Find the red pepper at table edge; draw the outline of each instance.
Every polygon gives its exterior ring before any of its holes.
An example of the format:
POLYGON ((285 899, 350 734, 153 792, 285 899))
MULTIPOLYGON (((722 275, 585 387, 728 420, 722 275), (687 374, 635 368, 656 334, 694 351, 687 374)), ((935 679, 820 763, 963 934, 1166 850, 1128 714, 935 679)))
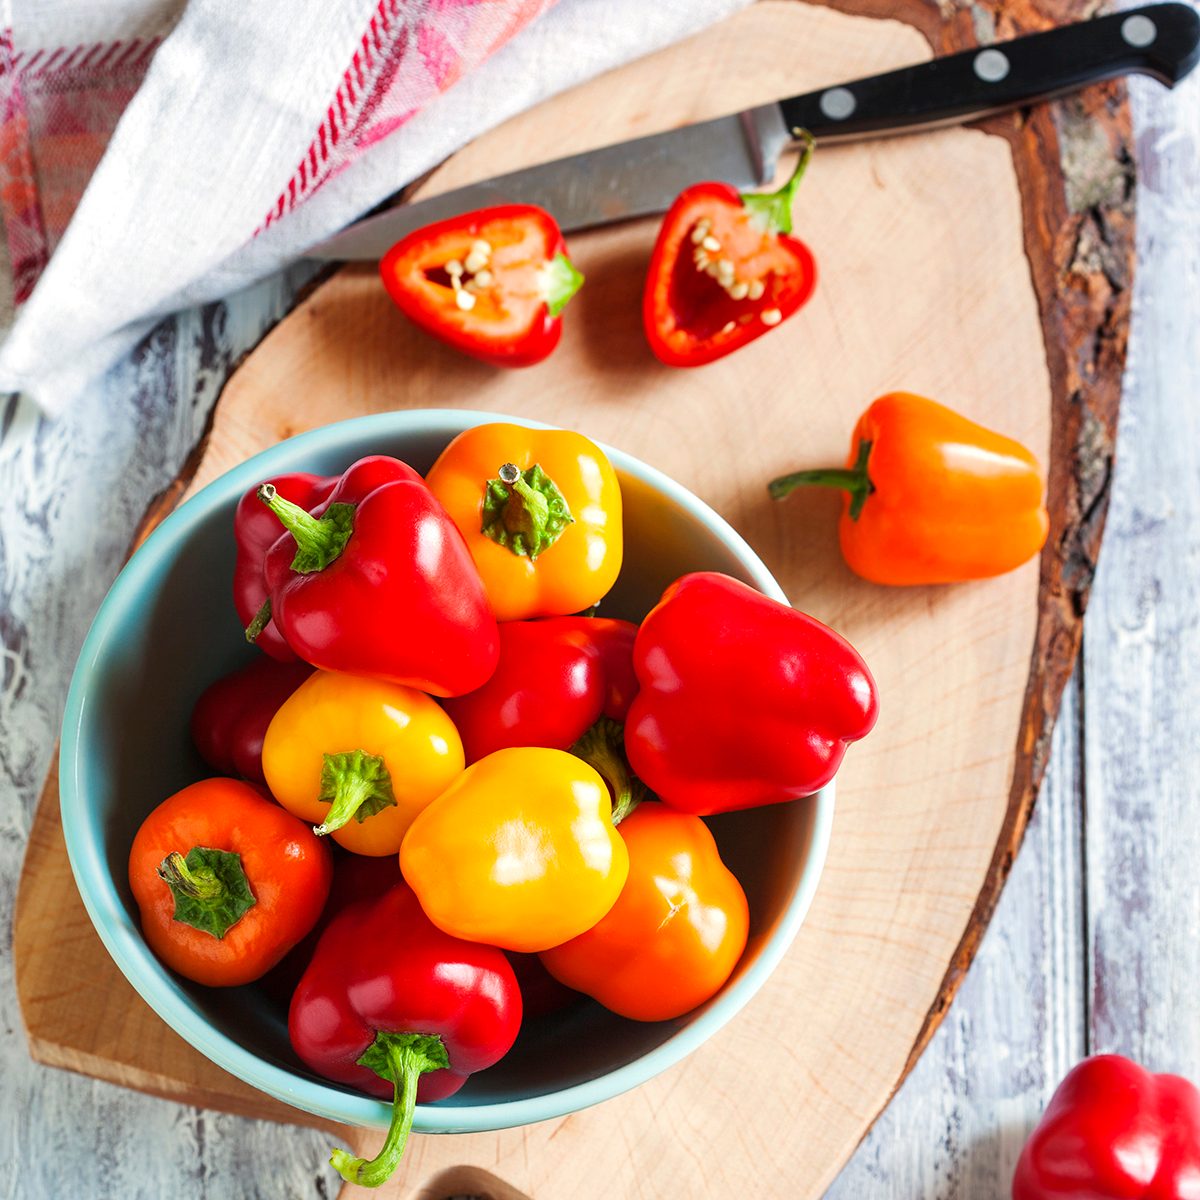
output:
POLYGON ((606 697, 606 682, 599 650, 574 618, 556 617, 539 620, 500 622, 500 657, 494 674, 480 689, 442 702, 462 739, 467 765, 499 749, 514 747, 540 747, 565 750, 572 746, 600 716, 606 697))
POLYGON ((237 775, 265 784, 262 766, 262 749, 266 730, 276 712, 283 703, 314 670, 310 664, 297 660, 287 662, 261 657, 218 679, 202 693, 192 711, 190 729, 193 742, 207 764, 221 775, 237 775))
MULTIPOLYGON (((257 486, 245 493, 239 501, 234 518, 234 533, 236 549, 233 590, 235 608, 244 628, 258 627, 253 637, 247 636, 265 654, 278 661, 293 661, 297 658, 271 619, 267 586, 263 573, 265 554, 280 537, 280 521, 257 499, 257 486)), ((310 511, 326 499, 337 481, 337 477, 324 477, 306 473, 294 473, 275 477, 267 481, 291 501, 310 511)))
POLYGON ((562 310, 584 281, 568 257, 560 229, 547 211, 531 205, 506 205, 475 211, 432 224, 410 234, 388 250, 380 265, 381 277, 392 301, 416 325, 457 349, 496 366, 519 367, 543 361, 561 340, 562 310))
POLYGON ((638 626, 629 621, 613 618, 575 616, 560 618, 564 623, 563 628, 573 627, 585 635, 596 648, 601 659, 605 681, 605 696, 602 714, 623 724, 639 687, 633 664, 633 652, 638 626))
POLYGON ((1021 1153, 1012 1185, 1012 1200, 1197 1200, 1200 1196, 1200 1091, 1180 1076, 1151 1073, 1130 1060, 1113 1054, 1088 1058, 1067 1073, 1021 1153))
POLYGON ((266 484, 258 489, 259 496, 288 530, 269 549, 264 566, 274 621, 290 647, 304 660, 324 670, 368 676, 410 686, 440 697, 463 694, 482 685, 494 671, 500 650, 497 626, 478 573, 462 535, 420 477, 402 461, 376 455, 355 462, 339 479, 326 500, 308 513, 266 484))
POLYGON ((294 994, 289 1011, 289 1037, 298 1057, 323 1076, 393 1100, 392 1122, 380 1154, 369 1163, 337 1150, 330 1161, 347 1181, 375 1187, 391 1174, 402 1155, 417 1100, 425 1103, 447 1097, 459 1089, 469 1075, 493 1065, 512 1047, 522 1020, 522 998, 512 969, 504 953, 490 946, 462 941, 437 929, 423 913, 414 893, 402 884, 378 899, 348 907, 328 926, 294 994))
POLYGON ((785 801, 815 792, 833 779, 849 743, 870 733, 879 713, 875 686, 866 664, 848 642, 823 624, 723 574, 704 572, 685 575, 670 586, 639 628, 633 661, 641 686, 625 725, 625 747, 632 770, 662 801, 682 811, 704 815, 785 801))
POLYGON ((652 254, 643 297, 643 323, 654 356, 669 366, 700 366, 730 353, 763 335, 799 310, 810 299, 816 284, 816 264, 809 247, 792 235, 792 199, 815 146, 809 137, 791 179, 776 193, 743 194, 724 182, 701 182, 680 193, 665 217, 652 254))

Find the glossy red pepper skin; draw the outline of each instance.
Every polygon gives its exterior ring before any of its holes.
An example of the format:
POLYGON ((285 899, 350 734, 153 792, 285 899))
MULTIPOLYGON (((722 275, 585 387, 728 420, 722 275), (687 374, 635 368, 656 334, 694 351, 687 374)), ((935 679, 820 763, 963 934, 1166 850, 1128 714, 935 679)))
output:
POLYGON ((312 666, 298 660, 288 662, 262 657, 217 680, 202 693, 193 709, 190 726, 193 742, 204 761, 220 775, 236 775, 265 784, 262 766, 262 747, 267 727, 281 705, 312 672, 312 666))
POLYGON ((623 724, 639 687, 633 664, 633 650, 639 626, 628 621, 612 618, 578 616, 562 618, 564 628, 575 628, 588 639, 600 656, 605 683, 605 694, 602 714, 623 724))
POLYGON ((792 178, 777 194, 747 195, 722 182, 701 182, 682 191, 666 214, 652 254, 643 299, 643 325, 654 356, 667 365, 682 367, 700 366, 727 355, 771 331, 807 303, 816 285, 816 261, 806 244, 791 235, 791 199, 813 150, 809 143, 792 178), (717 264, 728 263, 729 275, 721 275, 717 264))
POLYGON ((481 688, 442 704, 459 731, 468 765, 499 749, 520 746, 568 750, 599 717, 606 698, 606 684, 600 652, 585 630, 578 628, 574 618, 551 618, 500 623, 500 655, 495 673, 481 688))
POLYGON ((330 1161, 347 1180, 375 1187, 389 1176, 402 1152, 412 1117, 412 1103, 440 1100, 456 1092, 471 1074, 494 1064, 512 1047, 521 1023, 523 1001, 506 955, 493 947, 462 941, 440 931, 425 917, 414 893, 402 884, 377 899, 348 907, 329 924, 292 998, 288 1025, 292 1046, 302 1060, 325 1077, 394 1101, 392 1125, 380 1155, 369 1163, 338 1150, 330 1161))
POLYGON ((1189 1081, 1175 1075, 1153 1074, 1130 1060, 1113 1054, 1086 1059, 1065 1076, 1020 1156, 1012 1186, 1012 1200, 1196 1200, 1200 1195, 1200 1093, 1189 1081))
POLYGON ((844 639, 821 623, 723 574, 705 572, 685 575, 670 586, 642 624, 635 645, 634 664, 641 686, 625 725, 625 747, 632 770, 662 801, 682 811, 703 815, 786 801, 815 792, 833 779, 849 743, 868 734, 879 716, 875 684, 863 660, 844 639))
MULTIPOLYGON (((266 553, 280 537, 280 525, 274 515, 258 500, 255 488, 242 495, 233 518, 236 552, 233 587, 235 609, 244 628, 251 625, 268 597, 268 589, 263 572, 266 553)), ((310 511, 326 500, 337 482, 337 477, 325 477, 307 473, 291 473, 267 480, 284 496, 310 511)), ((254 640, 254 644, 271 658, 281 661, 296 661, 296 655, 271 619, 254 640)))
POLYGON ((548 212, 531 205, 504 205, 463 214, 416 230, 391 248, 380 263, 380 273, 388 294, 404 315, 427 332, 466 354, 500 367, 528 366, 544 360, 559 343, 562 330, 561 310, 583 281, 568 260, 561 230, 548 212), (481 242, 489 248, 486 261, 472 271, 471 248, 481 242), (445 268, 451 263, 458 265, 457 286, 445 268), (469 309, 459 302, 462 292, 470 296, 469 309))
POLYGON ((325 502, 312 509, 312 517, 331 515, 336 505, 353 506, 352 530, 339 553, 323 568, 304 572, 293 569, 298 544, 292 533, 284 532, 267 553, 264 568, 275 623, 292 649, 304 660, 324 670, 369 676, 407 685, 440 697, 462 694, 480 686, 494 671, 500 650, 497 626, 474 563, 461 534, 419 476, 405 464, 383 455, 358 460, 341 476, 325 502))

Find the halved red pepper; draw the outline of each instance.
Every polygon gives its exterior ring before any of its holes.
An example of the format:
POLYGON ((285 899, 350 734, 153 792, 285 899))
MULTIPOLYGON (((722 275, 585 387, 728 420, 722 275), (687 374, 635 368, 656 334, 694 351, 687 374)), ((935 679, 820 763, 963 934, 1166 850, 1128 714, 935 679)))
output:
POLYGON ((470 212, 417 230, 393 246, 381 260, 381 277, 392 300, 410 320, 437 338, 470 355, 498 366, 527 366, 541 361, 553 351, 561 336, 561 312, 584 280, 569 259, 559 226, 545 210, 531 205, 507 205, 470 212))
POLYGON ((768 332, 801 308, 809 299, 816 284, 816 264, 810 249, 792 234, 792 199, 813 152, 814 144, 809 137, 792 177, 777 193, 743 194, 724 182, 703 182, 683 190, 666 215, 653 251, 643 299, 643 324, 652 351, 663 363, 673 366, 698 366, 720 358, 768 332))

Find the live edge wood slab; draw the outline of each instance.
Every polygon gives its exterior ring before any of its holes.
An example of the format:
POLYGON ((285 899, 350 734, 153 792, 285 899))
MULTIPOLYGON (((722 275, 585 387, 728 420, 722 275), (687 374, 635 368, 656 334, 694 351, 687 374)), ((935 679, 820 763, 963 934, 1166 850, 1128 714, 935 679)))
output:
MULTIPOLYGON (((841 776, 832 850, 812 911, 785 962, 748 1009, 687 1061, 631 1093, 564 1119, 490 1135, 413 1138, 404 1168, 382 1194, 433 1199, 459 1192, 511 1197, 818 1197, 921 1052, 966 971, 1018 848, 1044 768, 1052 723, 1075 656, 1107 503, 1127 322, 1133 239, 1130 132, 1122 88, 1116 85, 975 127, 819 152, 797 206, 798 231, 814 248, 823 272, 815 300, 799 317, 727 361, 693 372, 662 369, 647 352, 639 328, 639 289, 656 223, 637 222, 571 239, 588 284, 567 313, 565 340, 549 363, 525 372, 499 373, 458 357, 409 328, 389 306, 371 268, 345 268, 311 293, 229 379, 205 440, 148 522, 251 453, 299 431, 348 416, 400 407, 461 406, 521 414, 580 429, 661 467, 727 515, 765 559, 795 603, 846 632, 876 670, 884 712, 875 734, 851 752, 841 776), (873 396, 896 387, 930 394, 1029 444, 1047 465, 1052 534, 1040 561, 1001 579, 945 589, 884 590, 859 581, 842 566, 835 542, 836 497, 816 494, 770 503, 764 483, 785 470, 841 460, 855 415, 873 396)), ((653 131, 1089 14, 1089 5, 1046 1, 939 7, 914 0, 852 0, 829 7, 766 0, 717 28, 566 94, 477 140, 424 183, 428 193, 544 158, 653 131)), ((95 937, 69 877, 51 774, 32 833, 18 899, 15 934, 18 992, 35 1058, 190 1103, 295 1122, 307 1119, 220 1072, 159 1021, 125 983, 95 937)), ((377 1131, 337 1130, 358 1149, 374 1150, 377 1131)))

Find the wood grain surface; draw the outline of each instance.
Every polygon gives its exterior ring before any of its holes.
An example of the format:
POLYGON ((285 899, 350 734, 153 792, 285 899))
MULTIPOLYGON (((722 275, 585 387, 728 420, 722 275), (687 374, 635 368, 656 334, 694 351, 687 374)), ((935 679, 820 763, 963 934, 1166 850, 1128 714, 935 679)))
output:
MULTIPOLYGON (((653 222, 590 235, 575 244, 591 283, 547 385, 535 391, 519 376, 496 377, 450 355, 395 322, 370 271, 347 271, 317 292, 251 356, 224 396, 193 487, 277 438, 352 411, 446 403, 513 411, 571 423, 661 465, 728 515, 760 549, 797 602, 851 634, 874 664, 884 693, 929 699, 896 710, 843 778, 839 834, 818 903, 786 967, 730 1032, 657 1083, 586 1116, 497 1137, 418 1140, 400 1191, 429 1186, 449 1168, 501 1159, 501 1173, 536 1195, 579 1194, 581 1163, 601 1161, 626 1191, 683 1176, 709 1121, 715 1130, 740 1079, 730 1061, 759 1062, 765 1103, 756 1114, 759 1132, 692 1183, 712 1195, 726 1195, 751 1161, 761 1194, 818 1194, 888 1095, 937 1012, 948 959, 962 952, 962 932, 996 875, 996 834, 1020 826, 1032 785, 1033 742, 1019 738, 1039 586, 1034 569, 971 587, 895 593, 854 584, 835 553, 831 497, 777 508, 763 502, 761 481, 792 466, 840 459, 847 431, 866 399, 897 384, 936 394, 1046 453, 1052 402, 1017 181, 1005 141, 965 129, 831 154, 807 198, 803 225, 832 281, 808 318, 771 336, 775 349, 696 373, 664 372, 648 360, 636 323, 637 295, 653 222), (598 1149, 636 1113, 643 1125, 653 1112, 658 1130, 691 1126, 675 1154, 652 1136, 612 1163, 598 1149), (803 1030, 783 1071, 771 1037, 790 1023, 803 1030), (796 1119, 823 1132, 798 1154, 785 1132, 796 1119), (870 1048, 850 1049, 864 1020, 877 1031, 870 1048), (886 791, 895 818, 881 826, 875 799, 886 791), (930 312, 947 347, 932 362, 930 312), (820 407, 786 403, 789 394, 827 396, 820 407), (817 1000, 804 980, 819 973, 826 984, 817 1000), (975 264, 986 254, 991 270, 981 289, 975 264), (795 1081, 808 1078, 822 1087, 798 1096, 795 1081), (1013 744, 1024 750, 1015 778, 1010 767, 1013 744), (957 218, 949 227, 937 219, 948 203, 957 218), (929 660, 943 664, 931 689, 929 660)), ((712 38, 661 56, 638 88, 635 71, 604 107, 594 85, 556 103, 560 146, 531 113, 469 148, 431 182, 434 188, 517 165, 534 144, 538 155, 578 149, 579 116, 604 111, 587 132, 596 144, 639 133, 646 110, 677 122, 764 100, 798 83, 790 45, 822 45, 822 75, 798 79, 804 87, 918 58, 921 39, 900 25, 776 3, 757 7, 712 38), (716 98, 696 91, 697 59, 731 78, 716 98), (762 45, 777 46, 778 61, 763 63, 762 45)), ((1056 516, 1064 519, 1070 475, 1055 494, 1056 516)), ((1062 618, 1054 607, 1042 630, 1058 631, 1062 618)), ((1046 714, 1035 705, 1032 732, 1039 734, 1046 714)), ((142 1048, 132 1028, 124 1045, 142 1048)))

